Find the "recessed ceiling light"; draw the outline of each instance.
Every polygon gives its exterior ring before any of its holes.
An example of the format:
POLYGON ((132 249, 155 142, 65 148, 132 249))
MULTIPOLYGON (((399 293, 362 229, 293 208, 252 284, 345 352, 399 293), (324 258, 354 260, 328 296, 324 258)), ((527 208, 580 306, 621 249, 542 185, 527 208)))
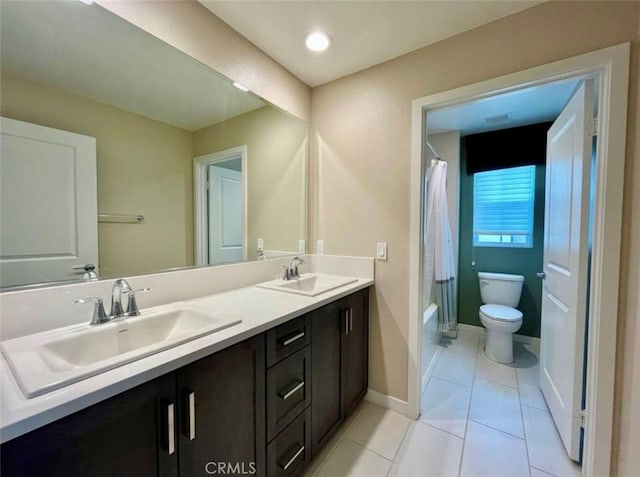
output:
POLYGON ((79 0, 83 3, 87 5, 90 5, 94 3, 94 0, 79 0))
POLYGON ((233 82, 233 86, 240 90, 244 92, 248 92, 249 90, 250 89, 240 83, 236 82, 233 82))
POLYGON ((330 46, 331 42, 331 38, 327 33, 319 31, 308 33, 305 37, 305 43, 308 49, 315 52, 319 52, 324 51, 330 46))

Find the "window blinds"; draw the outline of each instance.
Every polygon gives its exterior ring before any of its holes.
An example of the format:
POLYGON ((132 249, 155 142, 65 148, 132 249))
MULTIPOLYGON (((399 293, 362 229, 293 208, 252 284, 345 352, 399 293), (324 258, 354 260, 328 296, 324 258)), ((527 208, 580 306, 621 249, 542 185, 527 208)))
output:
POLYGON ((477 173, 474 176, 473 246, 533 247, 533 221, 535 178, 535 166, 523 166, 477 173))

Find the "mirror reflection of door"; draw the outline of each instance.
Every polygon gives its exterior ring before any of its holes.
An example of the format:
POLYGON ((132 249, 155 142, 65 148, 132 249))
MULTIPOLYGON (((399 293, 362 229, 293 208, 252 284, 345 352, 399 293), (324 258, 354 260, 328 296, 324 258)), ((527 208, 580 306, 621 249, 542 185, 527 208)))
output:
POLYGON ((196 261, 198 265, 232 263, 246 260, 246 146, 197 157, 194 161, 196 201, 196 261))
POLYGON ((208 218, 209 264, 216 264, 230 262, 237 262, 243 260, 244 252, 244 208, 242 163, 240 157, 208 165, 208 181, 209 185, 208 196, 208 218))
POLYGON ((2 117, 0 121, 1 136, 0 167, 0 202, 2 206, 0 213, 0 287, 17 286, 38 283, 80 280, 85 273, 85 266, 98 266, 96 151, 96 138, 2 117))

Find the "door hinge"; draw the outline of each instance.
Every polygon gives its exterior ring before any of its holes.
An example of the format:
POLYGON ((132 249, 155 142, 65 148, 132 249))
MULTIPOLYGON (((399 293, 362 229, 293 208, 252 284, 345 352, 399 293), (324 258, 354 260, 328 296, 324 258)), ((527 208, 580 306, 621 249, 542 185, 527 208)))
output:
POLYGON ((584 410, 583 408, 580 413, 580 426, 583 428, 585 428, 586 412, 585 408, 584 410))
POLYGON ((586 134, 593 136, 597 136, 598 128, 598 119, 599 118, 595 117, 593 118, 588 120, 586 124, 586 134))

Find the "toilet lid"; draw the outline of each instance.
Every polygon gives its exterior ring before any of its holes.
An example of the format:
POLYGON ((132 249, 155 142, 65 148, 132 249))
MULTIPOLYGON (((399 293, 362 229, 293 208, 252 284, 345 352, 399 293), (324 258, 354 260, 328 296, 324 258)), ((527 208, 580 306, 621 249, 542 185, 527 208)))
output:
POLYGON ((493 319, 499 321, 512 322, 517 321, 522 319, 522 312, 514 308, 506 306, 501 305, 489 304, 485 304, 480 307, 480 312, 488 318, 493 319))

